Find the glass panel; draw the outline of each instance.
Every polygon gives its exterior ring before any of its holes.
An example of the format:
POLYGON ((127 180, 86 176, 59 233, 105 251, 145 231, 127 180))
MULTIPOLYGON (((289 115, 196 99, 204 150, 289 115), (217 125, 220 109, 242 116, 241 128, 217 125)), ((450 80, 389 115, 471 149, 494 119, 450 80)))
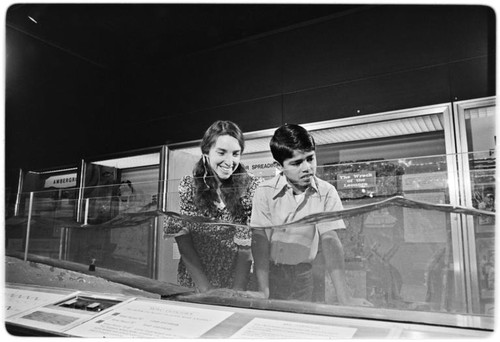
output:
POLYGON ((28 221, 28 206, 26 209, 23 207, 23 203, 29 203, 30 194, 25 193, 20 194, 20 206, 19 215, 6 218, 5 231, 5 243, 6 253, 15 252, 23 252, 25 247, 26 228, 28 221))
POLYGON ((7 251, 20 251, 24 252, 26 244, 26 238, 28 223, 29 212, 31 207, 31 220, 29 223, 29 253, 55 258, 59 258, 63 250, 61 246, 64 232, 62 228, 66 223, 73 224, 75 222, 76 201, 78 190, 74 189, 56 189, 52 190, 33 192, 33 196, 32 203, 30 203, 30 193, 21 193, 20 216, 10 218, 6 222, 6 232, 7 251))
MULTIPOLYGON (((479 313, 493 315, 494 307, 495 271, 495 216, 478 216, 473 219, 475 243, 479 297, 479 313)), ((489 212, 495 212, 496 176, 495 177, 496 169, 495 165, 496 161, 494 150, 489 152, 469 153, 469 161, 472 195, 472 203, 475 208, 489 212)))
MULTIPOLYGON (((405 314, 396 312, 405 311, 428 313, 469 313, 462 290, 465 278, 460 265, 464 255, 456 239, 458 215, 475 220, 494 220, 494 215, 482 215, 472 207, 467 208, 450 205, 447 161, 457 156, 437 155, 423 157, 380 160, 354 163, 350 162, 340 163, 318 167, 317 176, 335 186, 346 210, 339 213, 331 212, 327 216, 324 210, 316 209, 320 214, 307 217, 301 227, 327 223, 341 217, 347 227, 337 231, 343 247, 347 288, 352 297, 366 300, 375 308, 388 309, 384 313, 396 319, 403 319, 405 314)), ((312 295, 309 303, 299 304, 293 300, 262 302, 254 297, 256 292, 238 292, 228 289, 211 291, 204 294, 198 293, 181 299, 206 303, 248 306, 279 310, 334 314, 334 308, 343 305, 339 300, 334 279, 328 268, 330 255, 322 244, 318 244, 320 252, 314 260, 303 261, 312 265, 312 295)), ((228 276, 227 269, 233 267, 218 255, 232 246, 238 225, 219 222, 200 222, 199 216, 194 223, 189 217, 173 216, 167 222, 167 226, 190 227, 194 245, 207 269, 221 269, 221 274, 208 274, 210 279, 228 276), (204 256, 205 251, 213 251, 204 256)), ((492 240, 478 242, 478 251, 486 251, 482 269, 491 274, 492 240)), ((253 271, 246 282, 246 291, 258 291, 257 280, 253 271)), ((295 208, 272 212, 270 216, 291 217, 295 212, 295 208)), ((180 200, 177 188, 169 184, 169 197, 178 204, 180 200)), ((184 253, 182 249, 172 261, 177 264, 184 253)), ((298 246, 289 258, 294 258, 301 254, 298 246)), ((426 320, 423 316, 412 316, 413 321, 426 320)), ((185 274, 187 269, 182 265, 178 270, 185 274)), ((312 237, 308 242, 312 246, 316 243, 312 237)), ((169 180, 178 186, 180 180, 169 180)), ((173 242, 172 233, 166 240, 173 242)), ((289 232, 299 226, 289 226, 289 232)), ((491 310, 481 312, 491 316, 491 310)), ((180 214, 195 215, 185 211, 180 214)), ((491 290, 487 295, 494 296, 491 290)), ((169 279, 175 279, 175 273, 169 279)), ((269 179, 272 175, 263 177, 269 179)))
POLYGON ((32 242, 29 249, 35 251, 40 255, 52 257, 58 257, 60 252, 61 230, 55 221, 74 221, 76 210, 76 201, 78 193, 77 186, 77 168, 69 168, 69 169, 40 172, 28 172, 24 174, 22 191, 19 198, 18 207, 18 215, 6 219, 6 245, 7 251, 24 251, 26 243, 26 237, 28 224, 27 220, 31 210, 32 221, 30 225, 30 234, 32 242), (33 200, 30 204, 30 195, 33 191, 33 200))
MULTIPOLYGON (((179 213, 180 209, 180 200, 178 194, 178 189, 180 180, 183 176, 192 174, 193 167, 201 157, 201 151, 199 146, 189 148, 185 148, 177 150, 170 150, 168 157, 168 176, 169 178, 167 186, 166 202, 166 210, 179 213)), ((165 282, 177 283, 177 266, 180 256, 177 244, 174 239, 163 240, 163 227, 159 226, 158 263, 158 279, 165 282)))
POLYGON ((158 168, 148 169, 122 172, 122 181, 116 184, 86 188, 82 209, 83 216, 82 220, 83 226, 70 230, 68 260, 85 264, 93 264, 97 266, 115 270, 121 270, 144 276, 151 276, 153 241, 155 225, 155 218, 151 216, 142 217, 136 214, 157 210, 158 186, 158 181, 145 181, 145 179, 158 178, 158 168))
POLYGON ((159 176, 159 152, 147 154, 96 162, 87 164, 86 169, 80 221, 86 228, 72 229, 69 233, 67 259, 76 262, 116 270, 121 270, 144 276, 153 277, 153 271, 156 223, 154 217, 141 217, 138 213, 157 210, 158 204, 159 176))
MULTIPOLYGON (((450 213, 392 205, 344 219, 348 229, 338 232, 345 249, 347 275, 355 282, 349 286, 356 293, 360 294, 378 307, 430 311, 456 311, 464 303, 454 303, 455 298, 452 274, 444 275, 445 271, 453 262, 450 213), (357 282, 353 279, 363 280, 357 282)), ((448 187, 446 167, 446 156, 410 158, 359 163, 345 163, 318 168, 318 176, 336 186, 345 208, 353 208, 378 202, 392 196, 403 196, 407 199, 422 202, 438 204, 449 203, 448 187)), ((327 285, 326 298, 334 296, 333 287, 327 285)))
MULTIPOLYGON (((286 227, 290 232, 299 227, 320 227, 339 219, 345 223, 346 229, 337 230, 344 252, 344 270, 347 292, 354 298, 366 300, 373 307, 355 311, 358 316, 372 317, 372 309, 385 309, 376 313, 387 319, 406 320, 405 312, 412 312, 411 322, 429 322, 428 313, 467 314, 468 310, 460 289, 465 279, 460 267, 455 267, 463 257, 454 238, 454 215, 460 214, 476 223, 476 248, 483 306, 480 314, 492 315, 494 266, 492 260, 494 253, 492 225, 494 214, 474 209, 449 205, 447 169, 447 155, 425 157, 392 159, 355 163, 341 163, 317 167, 317 176, 336 187, 346 210, 336 211, 317 210, 317 215, 308 216, 300 223, 286 227)), ((89 193, 114 193, 116 198, 107 198, 107 203, 116 203, 118 214, 108 221, 98 224, 89 224, 83 227, 62 210, 63 205, 46 202, 51 192, 35 192, 32 208, 32 219, 30 229, 30 252, 56 258, 65 238, 64 232, 68 232, 71 241, 67 260, 80 262, 91 267, 93 258, 95 266, 147 275, 150 255, 150 240, 154 219, 159 216, 162 223, 165 218, 153 210, 158 182, 143 182, 140 201, 129 197, 122 207, 122 195, 131 196, 130 192, 119 190, 124 186, 130 188, 128 182, 109 186, 119 189, 94 189, 89 193), (57 229, 66 228, 60 236, 57 229)), ((233 291, 230 287, 179 297, 179 300, 287 311, 338 315, 337 309, 347 305, 339 300, 337 278, 329 266, 332 259, 325 241, 311 239, 308 248, 317 242, 319 250, 318 256, 308 262, 312 266, 306 269, 312 290, 311 298, 304 303, 286 299, 267 301, 255 297, 259 289, 254 267, 247 276, 244 291, 233 291)), ((233 251, 234 238, 238 229, 249 229, 243 222, 227 222, 222 214, 220 223, 168 213, 167 226, 174 224, 190 228, 196 247, 203 262, 212 264, 209 278, 218 278, 231 275, 233 259, 218 256, 233 251)), ((172 249, 172 282, 176 282, 178 261, 186 252, 172 249)), ((134 186, 140 187, 139 174, 147 175, 150 170, 124 173, 134 186)), ((178 190, 169 185, 169 197, 180 203, 178 190)), ((291 208, 271 213, 276 216, 287 216, 292 213, 291 208)), ((488 183, 491 179, 475 177, 477 186, 488 183)), ((29 195, 24 197, 25 207, 29 209, 29 195)), ((84 204, 99 198, 85 198, 84 204)), ((318 199, 316 193, 312 193, 310 199, 318 199)), ((83 212, 89 215, 87 203, 83 212)), ((167 237, 169 242, 173 242, 173 237, 167 237)), ((293 252, 292 258, 301 254, 293 252)))
MULTIPOLYGON (((470 175, 471 204, 475 208, 488 212, 495 212, 496 182, 496 137, 495 112, 496 106, 483 106, 464 110, 465 128, 468 154, 466 158, 470 175)), ((495 287, 495 216, 478 216, 468 221, 474 228, 473 240, 475 253, 471 253, 472 270, 478 269, 473 273, 472 278, 473 284, 479 284, 472 289, 478 289, 472 294, 474 299, 478 298, 479 305, 473 307, 474 313, 493 315, 494 307, 494 300, 493 295, 495 287)))
MULTIPOLYGON (((6 242, 8 252, 25 252, 27 231, 29 226, 29 254, 59 259, 115 270, 121 270, 140 275, 152 277, 155 259, 156 215, 141 215, 147 212, 155 213, 158 208, 159 165, 149 165, 155 160, 152 154, 146 156, 142 167, 140 157, 133 157, 130 162, 126 158, 119 159, 118 165, 134 166, 120 169, 109 165, 88 164, 82 201, 78 199, 80 195, 79 189, 58 188, 33 192, 33 200, 30 201, 30 192, 22 193, 20 216, 10 218, 7 223, 7 237, 6 242), (28 225, 28 215, 31 207, 31 220, 28 225), (77 207, 80 213, 77 219, 77 207)), ((43 179, 35 175, 33 183, 68 182, 65 177, 58 175, 43 179)), ((115 165, 115 161, 111 160, 106 162, 115 165)), ((76 175, 71 181, 76 183, 76 175)))

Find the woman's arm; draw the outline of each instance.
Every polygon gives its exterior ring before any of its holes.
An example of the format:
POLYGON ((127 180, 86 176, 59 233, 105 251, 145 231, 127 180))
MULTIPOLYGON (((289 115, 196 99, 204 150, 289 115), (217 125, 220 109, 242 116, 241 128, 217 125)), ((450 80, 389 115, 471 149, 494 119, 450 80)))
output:
POLYGON ((254 271, 256 275, 258 284, 258 290, 262 293, 264 298, 269 298, 269 242, 265 233, 254 231, 252 238, 252 252, 254 259, 254 271))
POLYGON ((202 264, 197 252, 193 244, 192 239, 190 234, 186 234, 175 237, 183 261, 188 271, 196 286, 200 292, 205 292, 213 288, 209 281, 204 272, 202 264))
MULTIPOLYGON (((179 250, 182 259, 186 267, 188 272, 196 286, 200 292, 205 292, 211 289, 212 287, 206 275, 199 255, 194 245, 190 231, 192 223, 184 221, 177 222, 177 224, 176 233, 174 236, 178 245, 179 250)), ((180 214, 190 216, 197 216, 198 214, 197 208, 194 202, 193 179, 191 176, 184 176, 179 184, 180 210, 180 214)))
POLYGON ((238 246, 238 251, 236 263, 234 271, 234 276, 233 289, 242 291, 246 290, 252 259, 250 246, 238 246))
MULTIPOLYGON (((254 261, 254 272, 256 276, 258 285, 258 291, 263 298, 269 298, 270 293, 269 288, 269 254, 270 244, 267 233, 262 230, 255 229, 252 231, 251 242, 251 248, 254 261)), ((252 202, 252 207, 250 225, 252 227, 272 226, 271 214, 268 203, 268 198, 264 188, 260 187, 255 190, 252 202)))

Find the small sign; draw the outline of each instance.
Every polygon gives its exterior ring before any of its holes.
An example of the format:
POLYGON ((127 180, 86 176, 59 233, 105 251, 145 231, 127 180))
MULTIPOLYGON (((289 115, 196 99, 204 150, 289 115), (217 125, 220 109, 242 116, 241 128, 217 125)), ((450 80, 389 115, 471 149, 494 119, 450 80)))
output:
POLYGON ((44 188, 52 188, 50 187, 59 188, 63 188, 76 187, 77 185, 77 174, 75 173, 71 173, 73 174, 69 174, 52 176, 46 179, 45 182, 44 188))
POLYGON ((272 157, 263 157, 265 158, 247 159, 242 161, 245 166, 246 170, 256 176, 263 177, 271 177, 277 174, 277 170, 275 164, 272 157))
POLYGON ((376 177, 374 171, 369 171, 365 172, 354 173, 342 174, 337 174, 337 190, 354 189, 367 188, 371 187, 375 187, 376 183, 376 177))

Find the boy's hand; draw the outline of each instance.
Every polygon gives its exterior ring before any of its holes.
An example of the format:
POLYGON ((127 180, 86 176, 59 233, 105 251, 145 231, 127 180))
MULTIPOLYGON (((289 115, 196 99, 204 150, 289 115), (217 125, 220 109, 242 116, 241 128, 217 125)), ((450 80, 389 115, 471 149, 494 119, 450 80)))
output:
POLYGON ((370 302, 367 300, 363 298, 357 298, 351 297, 347 299, 345 303, 342 303, 342 305, 351 306, 358 306, 373 307, 374 305, 370 302))
POLYGON ((264 292, 254 291, 237 291, 238 295, 242 297, 249 298, 263 299, 267 299, 267 297, 264 292))
POLYGON ((213 296, 221 298, 240 297, 246 298, 267 299, 264 292, 254 291, 242 291, 233 289, 225 288, 213 288, 203 292, 203 295, 209 296, 213 296))

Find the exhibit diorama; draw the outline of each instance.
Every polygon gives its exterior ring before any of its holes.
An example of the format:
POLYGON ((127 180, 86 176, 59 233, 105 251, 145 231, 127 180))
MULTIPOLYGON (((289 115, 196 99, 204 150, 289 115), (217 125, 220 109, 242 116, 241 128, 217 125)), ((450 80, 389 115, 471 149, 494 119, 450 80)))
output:
MULTIPOLYGON (((496 58, 496 17, 493 9, 483 5, 407 5, 252 3, 183 3, 141 4, 13 4, 6 11, 5 191, 4 222, 5 252, 5 326, 8 333, 17 336, 300 339, 367 338, 489 338, 495 330, 496 58), (237 222, 190 213, 185 203, 185 180, 205 158, 200 145, 206 129, 219 120, 234 122, 241 128, 245 141, 239 165, 262 184, 285 172, 270 150, 270 142, 279 126, 296 123, 307 130, 315 144, 315 176, 333 186, 343 206, 340 210, 315 212, 301 218, 267 226, 252 226, 250 219, 237 222), (284 299, 261 294, 255 254, 250 259, 242 287, 214 286, 206 291, 195 280, 185 283, 186 268, 191 271, 187 252, 170 226, 182 227, 184 236, 196 237, 213 266, 204 265, 209 279, 221 279, 229 267, 225 260, 214 260, 231 248, 236 231, 277 235, 313 226, 315 234, 337 221, 346 227, 336 231, 342 247, 347 303, 330 266, 327 244, 321 239, 310 262, 312 269, 311 300, 284 299)), ((294 216, 286 209, 269 216, 294 216)), ((205 184, 218 175, 204 173, 205 184)))

